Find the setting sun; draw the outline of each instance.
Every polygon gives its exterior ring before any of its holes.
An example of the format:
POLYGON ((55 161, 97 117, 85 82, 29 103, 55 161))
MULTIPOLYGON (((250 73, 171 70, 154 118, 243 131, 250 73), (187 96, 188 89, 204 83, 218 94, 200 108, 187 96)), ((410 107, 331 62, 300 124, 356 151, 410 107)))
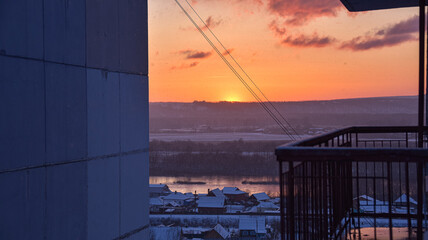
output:
POLYGON ((223 99, 225 100, 222 101, 233 102, 238 102, 242 100, 238 97, 236 96, 229 96, 223 99))

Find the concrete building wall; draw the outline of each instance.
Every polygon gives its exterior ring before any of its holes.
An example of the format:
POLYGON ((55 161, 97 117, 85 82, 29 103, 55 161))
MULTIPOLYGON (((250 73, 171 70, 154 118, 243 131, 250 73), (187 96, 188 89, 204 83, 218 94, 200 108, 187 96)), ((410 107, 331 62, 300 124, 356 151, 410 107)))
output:
POLYGON ((148 42, 147 33, 147 0, 0 0, 0 227, 0 239, 148 239, 149 210, 148 177, 148 42))

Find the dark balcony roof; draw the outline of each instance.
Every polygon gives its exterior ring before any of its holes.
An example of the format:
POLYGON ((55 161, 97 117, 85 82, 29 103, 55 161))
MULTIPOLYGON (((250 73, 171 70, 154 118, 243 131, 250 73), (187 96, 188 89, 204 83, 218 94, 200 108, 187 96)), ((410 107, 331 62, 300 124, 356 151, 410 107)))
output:
MULTIPOLYGON (((387 9, 398 8, 411 7, 415 7, 419 6, 419 0, 340 0, 343 4, 348 10, 352 12, 363 11, 376 10, 387 9)), ((427 5, 427 0, 425 0, 425 5, 427 5)))

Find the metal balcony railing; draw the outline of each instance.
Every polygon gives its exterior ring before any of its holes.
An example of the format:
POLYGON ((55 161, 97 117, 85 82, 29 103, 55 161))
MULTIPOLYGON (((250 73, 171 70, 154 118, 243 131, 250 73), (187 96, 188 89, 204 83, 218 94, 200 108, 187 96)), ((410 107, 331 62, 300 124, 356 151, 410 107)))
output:
POLYGON ((425 167, 428 160, 427 142, 419 142, 418 135, 427 132, 428 128, 408 127, 351 127, 291 144, 278 147, 276 151, 280 172, 281 218, 281 239, 422 239, 426 226, 424 219, 426 211, 424 206, 425 184, 425 167))

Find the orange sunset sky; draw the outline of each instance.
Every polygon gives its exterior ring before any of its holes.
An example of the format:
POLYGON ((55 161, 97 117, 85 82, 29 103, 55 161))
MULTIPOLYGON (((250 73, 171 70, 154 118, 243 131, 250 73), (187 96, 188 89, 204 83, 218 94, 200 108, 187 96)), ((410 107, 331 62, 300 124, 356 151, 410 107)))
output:
MULTIPOLYGON (((329 99, 383 96, 417 95, 418 69, 418 8, 408 8, 367 12, 350 14, 338 0, 189 0, 194 7, 232 54, 268 97, 272 101, 324 100, 329 99)), ((183 102, 191 102, 195 100, 218 101, 254 101, 253 98, 178 7, 174 0, 149 0, 149 52, 150 102, 178 101, 183 102)), ((180 0, 181 4, 186 5, 185 0, 180 0)))

